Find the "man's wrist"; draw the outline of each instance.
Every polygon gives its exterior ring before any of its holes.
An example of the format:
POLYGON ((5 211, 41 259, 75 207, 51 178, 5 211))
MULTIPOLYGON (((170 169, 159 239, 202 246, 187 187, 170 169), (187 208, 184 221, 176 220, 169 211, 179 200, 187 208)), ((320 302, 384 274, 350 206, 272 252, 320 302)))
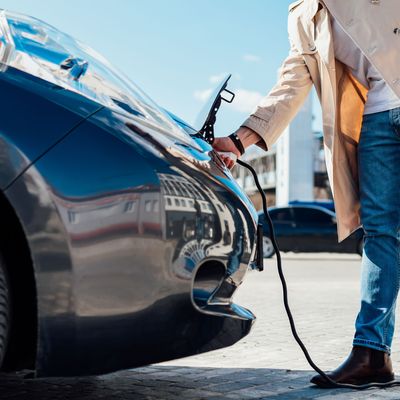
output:
POLYGON ((247 127, 243 126, 242 126, 235 132, 242 144, 244 148, 245 149, 250 146, 259 142, 260 140, 260 136, 253 130, 247 127))
POLYGON ((236 132, 234 132, 228 136, 232 141, 234 145, 238 151, 240 155, 240 156, 244 154, 245 150, 245 149, 241 141, 236 132))

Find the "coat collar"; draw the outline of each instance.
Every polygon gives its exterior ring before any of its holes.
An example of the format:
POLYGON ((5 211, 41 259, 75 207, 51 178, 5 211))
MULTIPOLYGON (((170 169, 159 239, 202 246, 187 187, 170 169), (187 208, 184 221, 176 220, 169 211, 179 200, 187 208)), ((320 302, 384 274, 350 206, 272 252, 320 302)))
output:
POLYGON ((305 14, 307 18, 307 20, 311 21, 314 18, 318 11, 320 3, 323 7, 324 6, 323 2, 319 0, 305 0, 306 4, 306 7, 305 14))

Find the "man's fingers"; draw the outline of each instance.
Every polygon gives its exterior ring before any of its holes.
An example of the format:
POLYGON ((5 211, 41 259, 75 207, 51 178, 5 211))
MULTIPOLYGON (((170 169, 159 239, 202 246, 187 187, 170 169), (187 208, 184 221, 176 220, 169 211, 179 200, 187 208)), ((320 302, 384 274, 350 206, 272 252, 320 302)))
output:
MULTIPOLYGON (((222 152, 231 153, 235 154, 238 158, 240 157, 240 153, 238 151, 230 138, 226 137, 222 137, 218 138, 215 138, 214 142, 213 143, 213 147, 217 152, 222 153, 222 152)), ((221 154, 220 155, 220 156, 224 162, 227 167, 227 168, 232 169, 235 164, 235 160, 233 160, 229 157, 227 155, 221 154)))
POLYGON ((229 157, 220 154, 220 156, 225 164, 227 165, 230 159, 229 158, 229 157))
POLYGON ((224 155, 220 155, 222 159, 227 167, 227 168, 232 169, 235 164, 235 161, 233 160, 229 157, 224 155))

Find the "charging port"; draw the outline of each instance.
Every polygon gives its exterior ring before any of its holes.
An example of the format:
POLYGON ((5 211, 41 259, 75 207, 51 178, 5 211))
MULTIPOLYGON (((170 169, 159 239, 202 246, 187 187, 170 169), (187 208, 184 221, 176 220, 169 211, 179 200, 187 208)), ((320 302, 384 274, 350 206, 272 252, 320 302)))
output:
POLYGON ((197 306, 204 307, 215 292, 220 286, 225 276, 226 271, 225 267, 222 263, 215 261, 209 261, 199 266, 194 277, 193 288, 193 299, 197 306))

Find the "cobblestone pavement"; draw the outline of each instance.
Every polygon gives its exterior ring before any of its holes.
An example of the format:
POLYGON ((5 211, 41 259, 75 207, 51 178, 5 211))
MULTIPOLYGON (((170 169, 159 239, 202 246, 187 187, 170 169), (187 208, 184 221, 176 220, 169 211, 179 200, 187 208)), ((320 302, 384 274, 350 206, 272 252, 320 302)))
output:
MULTIPOLYGON (((400 399, 400 387, 388 389, 372 389, 361 392, 339 389, 322 390, 310 386, 309 380, 313 373, 291 336, 281 300, 281 289, 274 263, 275 259, 266 260, 266 271, 262 273, 250 272, 235 301, 252 309, 259 318, 251 334, 233 347, 197 356, 143 368, 96 377, 73 379, 49 379, 37 380, 23 379, 21 375, 13 376, 8 375, 0 376, 0 399, 26 400, 95 399, 125 400, 132 399, 166 400, 203 399, 318 399, 322 400, 339 399, 400 399)), ((358 282, 360 258, 355 255, 342 255, 324 254, 320 255, 288 254, 283 257, 288 283, 291 304, 299 332, 316 363, 326 370, 334 368, 346 357, 351 347, 354 320, 358 307, 358 282)), ((400 349, 399 336, 394 339, 393 359, 395 369, 400 371, 400 349)))

